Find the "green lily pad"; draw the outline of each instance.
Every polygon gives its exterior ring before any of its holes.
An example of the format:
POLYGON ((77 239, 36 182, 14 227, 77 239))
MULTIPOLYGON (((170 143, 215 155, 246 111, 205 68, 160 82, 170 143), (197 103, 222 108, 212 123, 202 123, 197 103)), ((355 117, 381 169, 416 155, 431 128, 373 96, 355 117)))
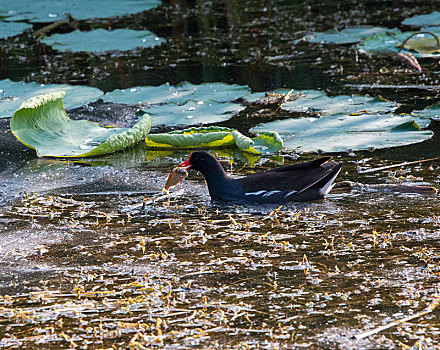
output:
POLYGON ((281 108, 290 112, 317 113, 321 115, 354 114, 369 114, 384 113, 393 111, 399 106, 397 103, 385 100, 379 97, 353 96, 349 96, 345 95, 329 97, 324 92, 315 90, 305 90, 298 94, 299 98, 282 104, 281 108))
POLYGON ((109 102, 134 105, 137 104, 142 105, 168 103, 184 104, 189 101, 200 102, 206 102, 209 100, 217 102, 224 102, 237 100, 250 93, 249 87, 240 85, 219 83, 192 84, 188 82, 184 82, 176 86, 172 86, 168 83, 158 86, 135 87, 121 90, 118 89, 105 94, 103 97, 104 102, 109 102))
POLYGON ((257 133, 261 130, 277 131, 284 140, 284 147, 293 150, 301 150, 305 152, 344 152, 350 150, 368 150, 406 145, 424 141, 432 137, 433 133, 427 130, 423 131, 414 130, 414 126, 408 131, 408 122, 417 123, 420 128, 424 128, 429 124, 429 120, 407 116, 367 114, 361 115, 334 115, 317 118, 292 118, 261 124, 250 130, 257 133))
POLYGON ((250 93, 249 87, 241 85, 220 83, 215 83, 193 84, 188 82, 184 82, 176 87, 176 93, 166 102, 172 102, 178 104, 184 103, 188 101, 201 102, 210 100, 217 102, 225 102, 237 100, 250 93))
POLYGON ((148 30, 143 30, 117 29, 110 31, 102 29, 98 29, 87 32, 82 32, 78 30, 65 34, 55 34, 44 38, 40 41, 59 51, 68 52, 80 52, 84 51, 89 52, 124 51, 132 50, 138 48, 150 48, 161 44, 166 41, 158 37, 148 30))
POLYGON ((126 89, 116 89, 103 95, 102 100, 105 102, 133 105, 144 105, 153 104, 166 103, 177 95, 177 88, 167 83, 157 86, 138 86, 126 89))
POLYGON ((438 120, 440 120, 440 103, 438 103, 421 110, 417 110, 412 112, 412 114, 418 117, 425 118, 430 118, 438 120))
POLYGON ((72 17, 78 20, 84 20, 94 18, 105 18, 137 13, 149 10, 160 5, 162 1, 156 0, 92 0, 94 1, 86 0, 22 0, 18 1, 0 0, 0 7, 9 21, 29 21, 34 23, 39 22, 52 22, 57 21, 66 17, 66 13, 70 13, 72 17))
POLYGON ((149 134, 145 139, 148 148, 154 148, 172 149, 181 148, 218 148, 236 146, 243 151, 255 154, 272 153, 279 151, 283 147, 283 142, 277 132, 263 132, 254 139, 245 136, 236 130, 222 127, 217 127, 213 126, 209 127, 193 128, 161 134, 149 134))
POLYGON ((18 35, 22 33, 26 30, 32 27, 32 26, 26 23, 24 23, 18 22, 20 23, 12 22, 6 22, 0 21, 0 39, 4 39, 18 35))
POLYGON ((413 120, 409 120, 411 121, 405 122, 394 127, 389 131, 393 132, 412 131, 420 131, 421 129, 419 125, 413 120))
POLYGON ((150 131, 151 119, 146 113, 137 124, 130 128, 104 127, 97 123, 85 120, 71 120, 65 112, 62 99, 66 93, 62 91, 34 97, 24 102, 14 114, 10 123, 11 130, 18 140, 27 146, 36 150, 38 156, 63 157, 85 157, 109 153, 126 148, 142 140, 150 131))
POLYGON ((305 37, 307 41, 315 43, 336 44, 350 44, 359 42, 365 38, 374 35, 372 34, 383 33, 390 30, 388 28, 368 26, 360 27, 346 28, 340 31, 336 28, 332 29, 322 32, 314 33, 305 37))
POLYGON ((213 101, 201 102, 197 102, 189 101, 183 105, 170 104, 158 105, 154 105, 147 109, 145 111, 152 116, 154 125, 161 125, 163 124, 168 126, 189 125, 195 125, 216 123, 228 120, 236 113, 244 109, 245 107, 239 104, 228 102, 222 103, 213 101))
POLYGON ((431 12, 433 13, 421 15, 416 15, 406 19, 401 23, 405 25, 416 27, 431 26, 440 25, 440 12, 436 11, 431 12))
POLYGON ((64 105, 66 109, 75 108, 97 100, 104 94, 101 90, 92 87, 61 84, 52 84, 46 85, 33 82, 29 83, 21 82, 14 82, 8 79, 0 80, 0 118, 4 118, 11 117, 15 110, 26 100, 32 97, 48 93, 55 92, 62 90, 67 92, 68 94, 64 100, 64 105))
MULTIPOLYGON (((433 54, 437 55, 440 54, 440 44, 439 46, 440 40, 439 36, 440 34, 440 27, 430 27, 426 28, 421 29, 427 32, 431 32, 437 36, 437 40, 433 35, 425 33, 421 33, 413 37, 406 41, 404 45, 404 49, 413 52, 417 52, 423 54, 433 54)), ((400 43, 397 47, 401 47, 400 43)))
POLYGON ((149 86, 143 87, 135 87, 123 90, 115 90, 103 96, 104 102, 109 102, 127 104, 136 104, 150 107, 146 110, 153 118, 153 124, 164 124, 168 126, 185 125, 196 125, 220 122, 230 119, 234 113, 238 112, 244 109, 245 107, 237 103, 230 102, 241 98, 250 93, 250 89, 246 86, 225 84, 223 83, 207 83, 198 85, 185 82, 174 87, 167 83, 156 87, 149 86))
MULTIPOLYGON (((383 55, 398 52, 400 47, 404 41, 417 32, 401 32, 397 30, 394 30, 389 32, 378 34, 367 38, 358 45, 358 49, 362 52, 369 53, 375 55, 383 55)), ((407 41, 402 52, 411 52, 416 58, 435 57, 440 57, 439 48, 434 38, 430 34, 420 33, 407 41)), ((425 28, 430 29, 435 35, 440 36, 440 28, 436 27, 432 28, 425 28)))

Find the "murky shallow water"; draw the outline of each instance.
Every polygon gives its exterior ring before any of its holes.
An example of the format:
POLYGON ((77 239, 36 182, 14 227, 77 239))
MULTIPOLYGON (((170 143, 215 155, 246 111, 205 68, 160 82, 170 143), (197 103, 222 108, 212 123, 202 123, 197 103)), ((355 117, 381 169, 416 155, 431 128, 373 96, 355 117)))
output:
MULTIPOLYGON (((168 170, 183 157, 178 155, 146 170, 145 164, 120 170, 107 166, 81 166, 44 160, 32 161, 15 174, 14 189, 32 187, 27 174, 32 172, 36 187, 40 186, 40 179, 48 179, 53 186, 34 194, 30 191, 9 202, 1 211, 0 279, 2 347, 32 348, 37 344, 56 348, 73 346, 98 348, 114 346, 189 348, 300 348, 388 348, 417 343, 427 347, 438 344, 436 312, 361 340, 352 339, 352 336, 423 310, 434 300, 439 292, 439 201, 435 195, 397 193, 359 187, 335 191, 325 201, 287 205, 278 211, 278 206, 243 206, 212 203, 202 182, 195 176, 171 193, 170 201, 160 194, 168 170), (63 170, 68 174, 69 187, 60 187, 51 177, 63 179, 63 170)), ((406 166, 396 175, 418 177, 412 180, 438 185, 438 163, 434 163, 432 172, 422 165, 406 166)), ((368 183, 372 180, 352 170, 357 159, 344 157, 348 172, 340 177, 368 183)), ((397 181, 388 170, 373 177, 375 182, 397 181)), ((243 164, 234 163, 234 174, 243 164)), ((374 157, 367 164, 380 165, 374 157)))
MULTIPOLYGON (((368 153, 336 154, 335 158, 345 162, 340 179, 360 183, 354 187, 334 190, 325 201, 284 206, 237 206, 211 202, 201 177, 195 174, 172 192, 170 200, 160 192, 170 169, 188 156, 186 152, 172 154, 147 151, 143 145, 113 155, 79 162, 39 159, 10 135, 7 121, 0 120, 0 348, 179 348, 228 348, 257 349, 302 348, 380 349, 387 348, 439 348, 438 309, 359 340, 352 337, 422 311, 438 298, 440 269, 440 202, 435 194, 402 193, 362 186, 406 181, 440 187, 440 161, 409 165, 364 175, 357 173, 357 166, 376 167, 438 156, 439 123, 433 121, 434 139, 423 144, 368 153)), ((422 75, 413 74, 384 58, 373 59, 358 55, 349 46, 315 46, 298 40, 309 30, 324 30, 336 25, 365 23, 393 27, 409 15, 432 11, 430 3, 393 4, 396 10, 384 2, 343 1, 337 4, 314 1, 297 4, 285 1, 215 2, 198 3, 178 1, 149 12, 112 21, 111 26, 137 28, 143 24, 169 41, 158 49, 116 55, 60 54, 41 46, 27 35, 1 43, 3 50, 0 71, 1 78, 44 82, 86 84, 108 90, 151 84, 218 81, 250 85, 255 92, 280 87, 303 89, 321 88, 333 93, 351 93, 360 91, 346 84, 438 84, 438 63, 432 60, 424 61, 422 75)), ((402 113, 437 101, 436 91, 397 89, 361 90, 403 103, 402 113)), ((73 117, 124 123, 134 116, 132 108, 99 104, 70 112, 73 117)), ((245 132, 266 116, 242 115, 224 124, 245 132)), ((240 155, 232 151, 220 153, 236 159, 231 172, 238 176, 254 170, 240 155)), ((287 154, 261 159, 255 166, 259 169, 291 161, 297 155, 287 154)), ((111 25, 104 20, 81 23, 84 29, 111 25)), ((302 160, 316 155, 301 155, 302 160)))

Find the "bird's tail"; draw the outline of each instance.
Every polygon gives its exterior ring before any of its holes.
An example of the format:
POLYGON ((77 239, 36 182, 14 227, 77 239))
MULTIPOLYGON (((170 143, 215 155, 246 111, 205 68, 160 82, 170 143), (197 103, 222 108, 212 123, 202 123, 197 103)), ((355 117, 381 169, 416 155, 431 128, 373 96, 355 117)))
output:
POLYGON ((322 197, 326 196, 331 190, 332 189, 334 185, 334 181, 340 172, 342 167, 342 163, 339 163, 334 167, 330 173, 323 178, 315 185, 319 188, 319 192, 322 197))

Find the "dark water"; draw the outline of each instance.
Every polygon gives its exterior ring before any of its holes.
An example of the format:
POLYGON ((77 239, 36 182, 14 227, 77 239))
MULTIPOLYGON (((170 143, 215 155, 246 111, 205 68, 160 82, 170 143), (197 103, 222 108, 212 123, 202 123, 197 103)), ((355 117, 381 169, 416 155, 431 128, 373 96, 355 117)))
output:
MULTIPOLYGON (((77 161, 37 159, 34 152, 17 142, 8 129, 8 121, 0 119, 0 348, 128 348, 323 349, 335 348, 350 349, 432 349, 440 347, 438 309, 359 340, 353 336, 421 312, 439 297, 440 203, 435 193, 402 193, 401 182, 440 187, 440 161, 413 164, 367 174, 359 174, 357 167, 372 168, 439 156, 439 122, 431 122, 434 138, 419 145, 333 156, 345 163, 339 179, 355 182, 353 187, 335 189, 325 201, 284 206, 236 206, 211 202, 201 177, 195 173, 168 198, 161 193, 167 173, 189 153, 149 152, 142 144, 109 156, 77 161)), ((256 92, 275 88, 322 89, 330 94, 363 93, 382 96, 403 104, 402 113, 437 102, 437 90, 411 89, 358 89, 348 84, 438 85, 438 60, 422 60, 423 72, 416 75, 390 59, 358 55, 352 46, 313 45, 300 40, 309 31, 363 24, 396 27, 406 16, 431 12, 437 2, 387 1, 346 1, 331 3, 316 1, 170 1, 151 11, 122 18, 76 23, 83 30, 102 27, 148 29, 167 40, 161 47, 133 52, 96 55, 55 52, 27 35, 0 41, 0 79, 90 85, 106 91, 140 85, 178 84, 183 81, 197 83, 217 81, 249 85, 256 92)), ((237 151, 227 150, 216 153, 234 160, 231 172, 235 175, 317 156, 312 154, 297 155, 285 152, 275 157, 264 157, 251 166, 237 151)), ((134 108, 105 105, 98 102, 93 107, 70 111, 71 117, 120 122, 133 118, 134 108)), ((224 124, 244 131, 262 121, 246 111, 224 124)), ((59 32, 72 30, 66 25, 59 32)))

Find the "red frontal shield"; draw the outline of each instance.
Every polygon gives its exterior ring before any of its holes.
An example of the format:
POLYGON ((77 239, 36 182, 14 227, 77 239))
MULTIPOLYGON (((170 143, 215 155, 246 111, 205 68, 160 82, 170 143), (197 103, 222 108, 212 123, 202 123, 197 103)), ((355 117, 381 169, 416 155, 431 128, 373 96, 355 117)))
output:
POLYGON ((191 166, 189 162, 190 156, 185 162, 182 163, 177 167, 181 168, 185 168, 183 169, 187 170, 191 168, 191 166))

